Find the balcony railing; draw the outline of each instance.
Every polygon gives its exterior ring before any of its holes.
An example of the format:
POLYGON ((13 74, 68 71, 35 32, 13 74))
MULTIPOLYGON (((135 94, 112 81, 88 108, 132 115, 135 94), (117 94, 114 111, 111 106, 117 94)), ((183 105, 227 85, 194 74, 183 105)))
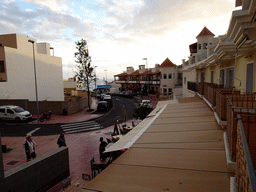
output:
POLYGON ((188 81, 187 85, 187 89, 192 91, 197 92, 196 83, 194 82, 188 81))
POLYGON ((217 90, 216 95, 216 111, 219 117, 222 121, 226 121, 227 119, 227 99, 228 97, 232 97, 232 95, 240 95, 240 91, 234 88, 221 88, 217 90))
POLYGON ((236 154, 237 134, 237 119, 236 119, 238 114, 252 115, 256 115, 256 98, 255 94, 244 94, 239 96, 235 95, 226 99, 228 100, 227 107, 227 130, 228 138, 232 160, 235 161, 236 159, 236 154))
POLYGON ((251 192, 255 192, 256 190, 256 176, 255 176, 256 158, 256 116, 252 116, 238 115, 238 119, 237 138, 237 158, 236 179, 236 183, 238 191, 251 192))

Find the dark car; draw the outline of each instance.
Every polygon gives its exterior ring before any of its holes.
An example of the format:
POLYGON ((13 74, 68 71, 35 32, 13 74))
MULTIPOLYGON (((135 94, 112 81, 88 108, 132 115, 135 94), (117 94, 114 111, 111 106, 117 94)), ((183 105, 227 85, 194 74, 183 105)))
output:
POLYGON ((101 110, 105 111, 108 111, 110 108, 110 106, 107 101, 101 101, 98 103, 97 110, 98 111, 103 111, 101 110))

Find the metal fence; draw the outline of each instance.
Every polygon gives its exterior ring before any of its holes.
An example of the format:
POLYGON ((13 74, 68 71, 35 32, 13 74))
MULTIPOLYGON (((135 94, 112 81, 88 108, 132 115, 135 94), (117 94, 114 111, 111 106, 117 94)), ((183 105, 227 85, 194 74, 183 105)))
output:
POLYGON ((238 114, 255 115, 256 113, 256 99, 255 94, 245 94, 239 96, 233 95, 232 97, 228 97, 227 100, 228 100, 227 107, 227 130, 229 143, 230 147, 230 151, 232 159, 234 162, 236 159, 236 154, 237 134, 237 124, 236 119, 238 114))
POLYGON ((236 178, 236 183, 238 191, 251 192, 255 192, 256 190, 256 179, 255 175, 256 159, 256 116, 254 115, 238 115, 237 141, 237 157, 236 178))

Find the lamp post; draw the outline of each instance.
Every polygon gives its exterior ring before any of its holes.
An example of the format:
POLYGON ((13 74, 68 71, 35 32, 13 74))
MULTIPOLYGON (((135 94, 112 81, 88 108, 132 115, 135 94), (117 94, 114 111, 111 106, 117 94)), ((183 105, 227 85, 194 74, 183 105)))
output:
POLYGON ((107 84, 107 70, 105 70, 106 72, 106 86, 107 84))
POLYGON ((97 66, 95 66, 95 90, 96 88, 96 83, 97 79, 96 74, 96 70, 97 66))
POLYGON ((34 41, 33 40, 29 40, 27 41, 33 44, 33 54, 34 66, 34 70, 35 84, 36 99, 37 114, 37 120, 39 124, 39 108, 38 99, 37 84, 36 70, 35 59, 34 43, 34 41))
POLYGON ((149 101, 149 86, 148 73, 148 69, 147 58, 143 58, 143 60, 146 60, 146 64, 147 72, 146 80, 148 85, 145 87, 147 87, 147 91, 148 99, 149 101))

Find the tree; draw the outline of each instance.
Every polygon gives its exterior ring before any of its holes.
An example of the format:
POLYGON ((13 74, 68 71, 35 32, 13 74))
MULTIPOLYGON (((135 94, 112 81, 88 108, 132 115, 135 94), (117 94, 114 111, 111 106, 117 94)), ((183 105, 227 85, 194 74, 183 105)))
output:
POLYGON ((153 109, 151 108, 147 105, 141 105, 134 109, 134 113, 133 116, 135 119, 139 119, 143 120, 144 119, 151 113, 153 109))
POLYGON ((75 52, 74 55, 76 59, 77 67, 77 71, 75 71, 75 77, 76 77, 78 81, 80 81, 84 82, 85 85, 85 82, 87 87, 88 103, 88 107, 89 107, 88 111, 90 111, 92 110, 90 106, 90 82, 94 76, 93 73, 94 68, 91 65, 91 57, 89 56, 89 52, 87 44, 87 41, 82 38, 81 40, 76 42, 76 48, 78 51, 79 52, 75 52))

